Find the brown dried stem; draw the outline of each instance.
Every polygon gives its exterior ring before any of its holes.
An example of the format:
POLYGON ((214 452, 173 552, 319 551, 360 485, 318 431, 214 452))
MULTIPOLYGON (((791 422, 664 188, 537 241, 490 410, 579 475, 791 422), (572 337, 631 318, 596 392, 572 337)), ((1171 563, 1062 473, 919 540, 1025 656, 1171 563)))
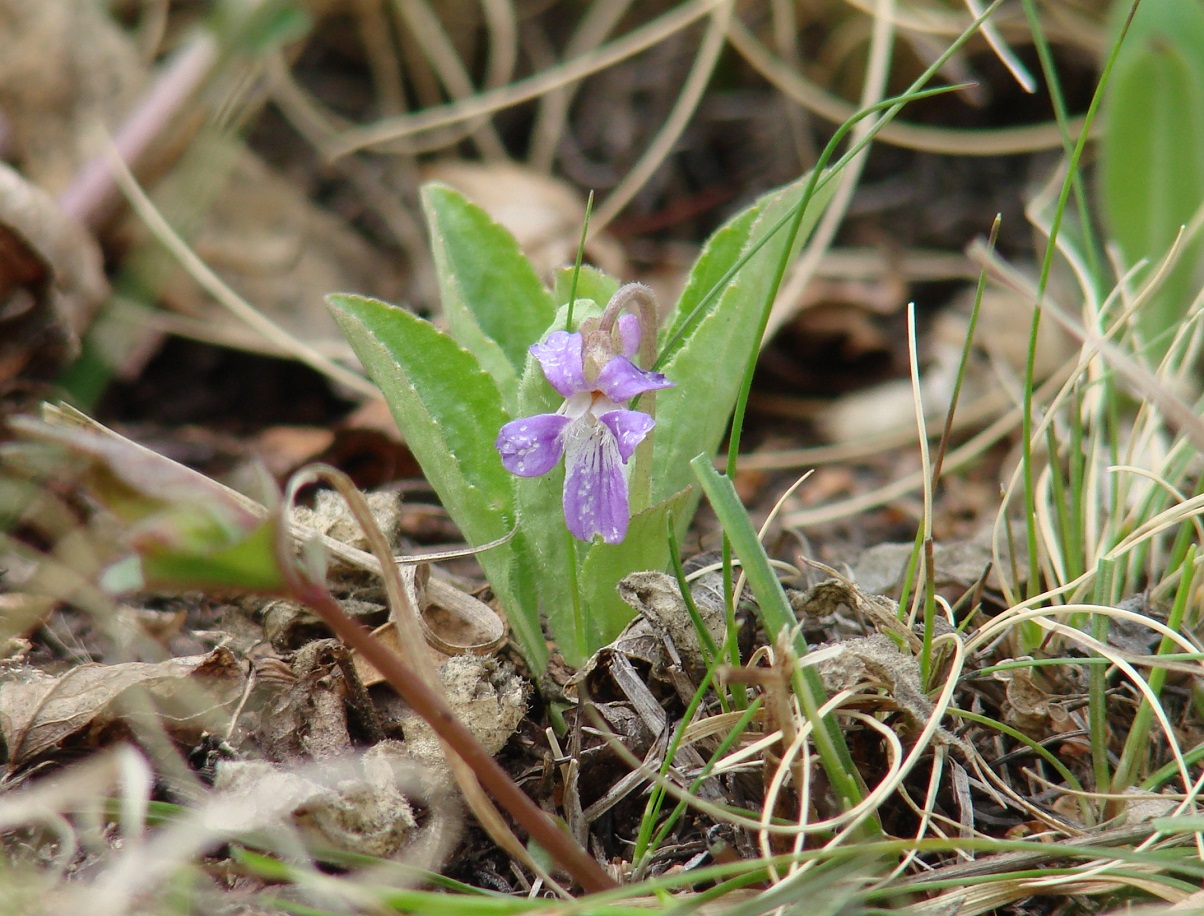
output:
POLYGON ((471 770, 484 788, 587 892, 600 892, 618 886, 601 867, 532 802, 456 716, 435 690, 422 676, 376 640, 368 630, 348 617, 323 584, 307 574, 293 559, 293 538, 284 535, 276 545, 278 562, 286 577, 292 597, 310 607, 344 643, 352 648, 381 673, 393 688, 471 770))

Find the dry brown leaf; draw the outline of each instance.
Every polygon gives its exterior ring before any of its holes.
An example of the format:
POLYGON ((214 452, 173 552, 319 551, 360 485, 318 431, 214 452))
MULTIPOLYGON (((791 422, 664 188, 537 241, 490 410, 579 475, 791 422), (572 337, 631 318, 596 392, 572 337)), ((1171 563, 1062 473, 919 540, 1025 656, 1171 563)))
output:
MULTIPOLYGON (((646 620, 664 641, 674 646, 687 674, 699 683, 707 669, 707 662, 696 629, 684 603, 676 578, 661 572, 647 571, 634 573, 623 579, 618 586, 620 596, 646 620)), ((722 601, 708 600, 708 595, 697 587, 692 592, 699 613, 716 645, 722 642, 726 623, 722 601)), ((629 626, 623 636, 628 636, 633 627, 629 626)))
POLYGON ((1016 668, 997 671, 993 677, 1006 683, 1005 722, 1035 738, 1067 732, 1077 728, 1065 706, 1066 698, 1056 693, 1050 693, 1039 681, 1039 676, 1030 668, 1016 668))
POLYGON ((78 340, 96 306, 108 293, 101 256, 95 241, 83 227, 65 215, 49 195, 0 162, 0 384, 28 370, 40 375, 55 371, 78 350, 78 340))
POLYGON ((129 111, 149 80, 147 68, 133 43, 108 12, 108 5, 79 0, 48 3, 43 0, 0 0, 0 107, 4 112, 13 158, 34 182, 56 193, 65 189, 85 162, 103 151, 103 136, 95 129, 99 123, 113 130, 119 118, 129 111))
POLYGON ((8 747, 10 771, 52 749, 83 730, 101 731, 108 724, 137 714, 138 705, 131 702, 133 691, 141 691, 150 701, 170 732, 196 734, 203 729, 216 730, 224 716, 224 708, 238 699, 243 690, 244 674, 230 650, 220 647, 206 655, 176 658, 154 663, 134 662, 111 665, 82 665, 54 678, 29 669, 12 673, 0 687, 0 730, 8 747))

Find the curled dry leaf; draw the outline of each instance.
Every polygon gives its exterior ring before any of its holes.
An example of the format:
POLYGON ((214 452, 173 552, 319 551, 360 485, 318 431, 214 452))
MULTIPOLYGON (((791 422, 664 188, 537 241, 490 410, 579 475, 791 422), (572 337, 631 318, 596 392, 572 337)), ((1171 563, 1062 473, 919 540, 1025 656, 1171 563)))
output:
POLYGON ((24 372, 39 374, 53 373, 78 350, 78 340, 96 307, 107 294, 101 255, 93 237, 79 224, 64 214, 48 194, 31 184, 10 168, 0 163, 0 384, 24 372))
MULTIPOLYGON (((431 578, 429 564, 402 567, 402 576, 410 606, 418 611, 418 626, 435 666, 449 658, 466 652, 481 655, 490 655, 500 647, 505 637, 504 627, 498 615, 485 604, 447 583, 431 578)), ((399 642, 405 630, 396 617, 403 609, 393 607, 390 622, 377 629, 374 634, 401 655, 399 642)), ((357 655, 355 663, 366 685, 371 686, 385 679, 369 664, 357 655)))
POLYGON ((206 655, 170 659, 153 663, 134 662, 111 665, 82 665, 54 678, 26 669, 10 673, 0 687, 0 729, 8 749, 10 771, 51 750, 87 728, 95 735, 114 722, 134 716, 149 708, 179 740, 189 741, 203 730, 221 731, 228 707, 243 693, 244 673, 229 649, 219 648, 206 655), (147 702, 139 704, 138 692, 147 702))
POLYGON ((904 714, 913 728, 921 729, 932 715, 933 707, 922 688, 919 663, 915 657, 903 653, 889 636, 880 633, 868 637, 850 640, 837 644, 835 654, 820 661, 818 666, 825 688, 830 694, 846 690, 852 690, 869 683, 885 687, 895 703, 904 714))
MULTIPOLYGON (((449 583, 431 576, 429 563, 410 563, 399 567, 410 605, 420 611, 418 623, 435 665, 441 664, 447 657, 466 652, 484 655, 494 653, 505 641, 505 626, 498 614, 487 605, 449 583)), ((370 565, 363 563, 367 542, 357 522, 353 519, 341 497, 331 492, 320 493, 313 509, 297 506, 292 509, 293 526, 318 533, 330 550, 330 569, 336 594, 343 593, 336 580, 345 580, 351 591, 361 584, 370 565)), ((388 541, 396 543, 401 523, 401 504, 397 494, 386 492, 365 494, 373 517, 388 541)), ((374 636, 400 654, 397 622, 393 620, 374 630, 374 636)), ((356 670, 365 685, 371 687, 385 679, 369 664, 357 655, 356 670)))
MULTIPOLYGON (((639 612, 640 618, 658 634, 665 645, 674 647, 687 674, 696 681, 700 681, 707 668, 707 663, 697 630, 683 600, 679 586, 675 578, 662 572, 646 571, 630 574, 619 583, 618 589, 622 599, 639 612)), ((709 592, 696 587, 691 593, 698 611, 712 639, 718 644, 724 638, 725 618, 723 605, 709 592)), ((633 625, 624 630, 624 637, 633 629, 633 625)))
POLYGON ((922 638, 898 618, 898 604, 886 596, 865 593, 850 580, 841 577, 826 580, 801 593, 790 594, 790 605, 799 619, 833 617, 839 615, 850 615, 865 629, 891 634, 904 639, 913 651, 919 651, 922 638))
POLYGON ((1041 738, 1076 730, 1083 724, 1074 720, 1074 715, 1066 709, 1066 697, 1050 691, 1040 682, 1042 678, 1031 668, 1020 668, 998 670, 993 677, 1006 683, 1005 721, 1033 738, 1041 738))

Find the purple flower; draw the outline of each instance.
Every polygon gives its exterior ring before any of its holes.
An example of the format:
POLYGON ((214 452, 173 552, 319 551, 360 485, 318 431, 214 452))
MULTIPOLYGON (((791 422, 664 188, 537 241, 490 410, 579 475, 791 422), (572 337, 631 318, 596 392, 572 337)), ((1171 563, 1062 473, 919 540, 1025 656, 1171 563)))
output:
POLYGON ((640 331, 634 315, 621 315, 617 323, 617 341, 608 334, 591 333, 589 343, 581 332, 555 331, 530 348, 549 383, 566 399, 557 412, 513 420, 501 427, 496 444, 506 470, 523 477, 541 476, 554 468, 563 453, 566 465, 563 506, 567 527, 576 538, 589 542, 596 533, 611 545, 624 540, 629 520, 628 488, 625 465, 654 424, 652 416, 620 406, 639 394, 673 386, 663 375, 638 368, 631 360, 638 348, 640 331))

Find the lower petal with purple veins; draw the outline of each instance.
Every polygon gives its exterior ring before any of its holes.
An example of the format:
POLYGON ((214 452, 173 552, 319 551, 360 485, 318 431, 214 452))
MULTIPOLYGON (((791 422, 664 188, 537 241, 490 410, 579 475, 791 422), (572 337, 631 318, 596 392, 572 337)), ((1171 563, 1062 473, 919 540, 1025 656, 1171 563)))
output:
POLYGON ((627 484, 618 444, 609 426, 599 422, 579 421, 566 437, 566 473, 563 498, 563 506, 567 525, 571 533, 580 540, 589 542, 596 533, 608 544, 619 544, 625 537, 629 519, 627 484))
POLYGON ((639 411, 620 409, 603 414, 599 419, 606 425, 614 436, 619 453, 624 463, 630 459, 636 448, 655 424, 653 418, 639 411))
POLYGON ((565 449, 561 434, 572 421, 567 417, 557 414, 542 414, 509 422, 502 426, 495 444, 505 468, 516 475, 527 477, 539 476, 548 472, 555 466, 565 449))

